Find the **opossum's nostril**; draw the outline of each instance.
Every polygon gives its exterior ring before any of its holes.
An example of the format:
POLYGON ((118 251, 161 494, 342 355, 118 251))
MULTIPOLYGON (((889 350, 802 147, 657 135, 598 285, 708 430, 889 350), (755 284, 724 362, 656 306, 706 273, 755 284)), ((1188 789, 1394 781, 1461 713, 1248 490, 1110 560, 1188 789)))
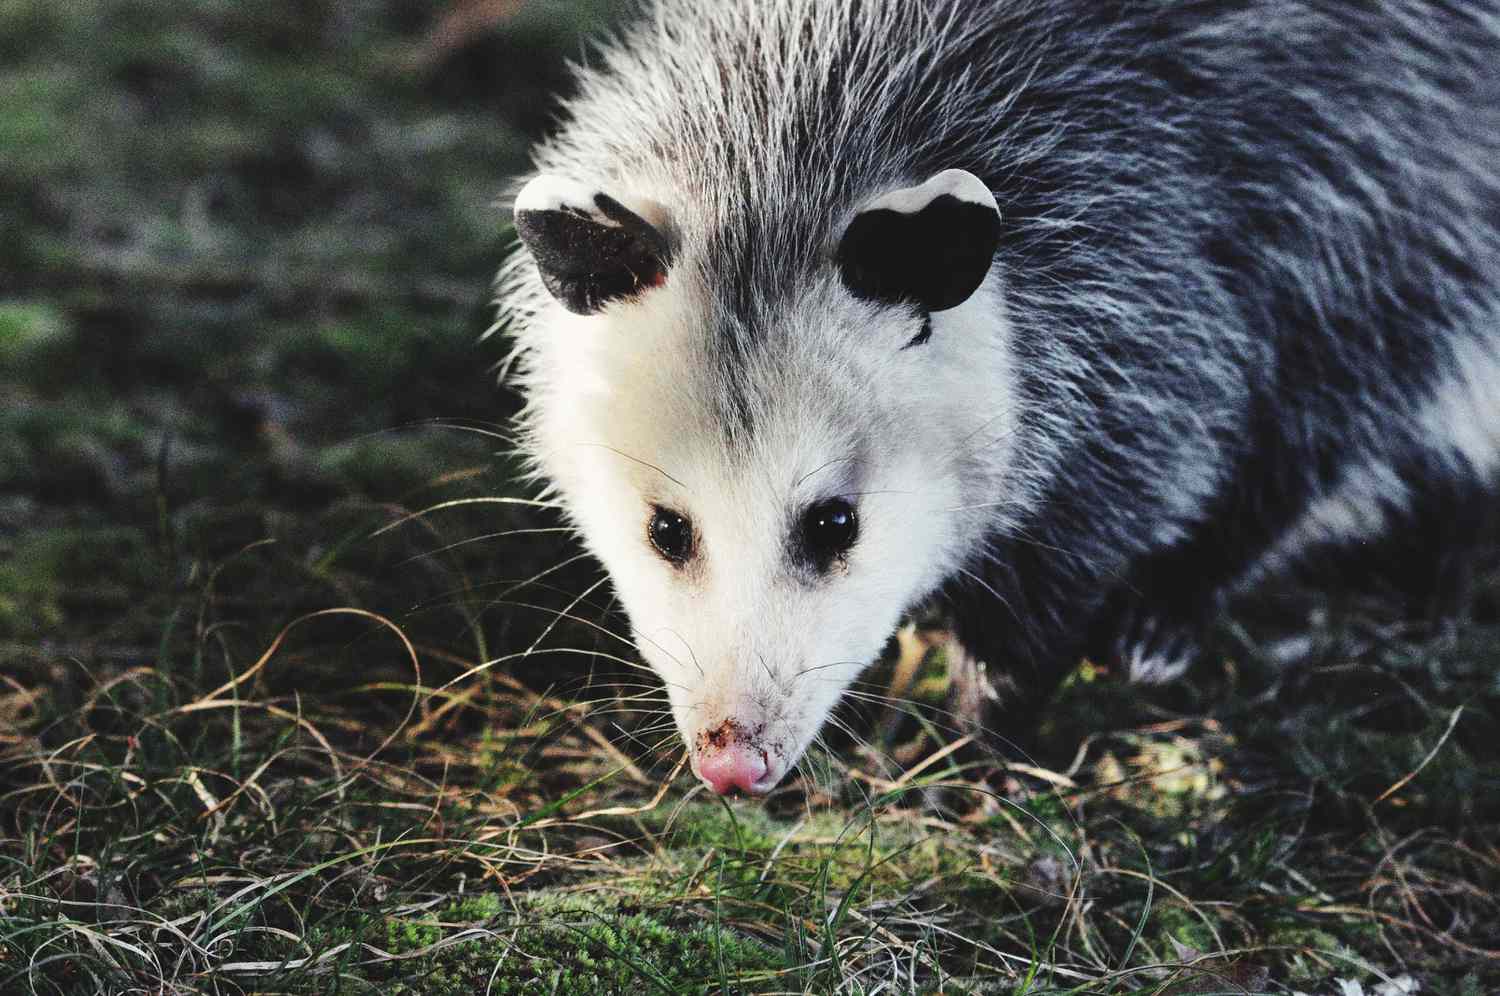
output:
POLYGON ((737 790, 755 794, 765 792, 769 787, 767 758, 764 751, 740 742, 731 742, 721 746, 705 745, 698 753, 695 766, 698 776, 715 792, 722 795, 737 790))

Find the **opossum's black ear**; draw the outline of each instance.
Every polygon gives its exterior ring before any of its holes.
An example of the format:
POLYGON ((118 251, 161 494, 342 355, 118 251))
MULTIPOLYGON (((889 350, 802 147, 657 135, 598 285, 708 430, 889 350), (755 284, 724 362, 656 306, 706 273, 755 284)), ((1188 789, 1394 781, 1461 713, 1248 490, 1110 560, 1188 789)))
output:
POLYGON ((605 193, 555 177, 543 176, 531 180, 520 192, 515 205, 515 223, 521 239, 534 258, 546 289, 568 310, 578 314, 593 314, 612 300, 636 295, 664 282, 671 259, 670 246, 661 231, 605 193))
POLYGON ((987 275, 1000 239, 999 211, 992 193, 979 178, 963 170, 952 169, 941 172, 918 186, 891 191, 868 204, 848 225, 835 255, 843 282, 857 297, 887 302, 912 302, 930 312, 954 307, 969 298, 987 275))

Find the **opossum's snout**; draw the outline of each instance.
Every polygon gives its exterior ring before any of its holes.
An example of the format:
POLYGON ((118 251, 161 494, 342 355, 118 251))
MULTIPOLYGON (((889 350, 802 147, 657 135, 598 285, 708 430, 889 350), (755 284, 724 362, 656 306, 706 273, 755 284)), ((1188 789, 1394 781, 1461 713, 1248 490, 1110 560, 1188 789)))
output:
POLYGON ((714 728, 700 731, 692 743, 691 764, 696 775, 714 792, 724 795, 737 790, 751 794, 764 794, 774 787, 784 773, 779 763, 773 764, 773 758, 756 730, 729 718, 714 728))

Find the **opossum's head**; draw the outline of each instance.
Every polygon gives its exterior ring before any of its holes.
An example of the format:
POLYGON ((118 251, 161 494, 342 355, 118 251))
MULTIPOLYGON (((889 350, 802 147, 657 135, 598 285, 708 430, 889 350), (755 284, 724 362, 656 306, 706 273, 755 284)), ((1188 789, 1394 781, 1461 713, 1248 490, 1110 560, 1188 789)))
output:
POLYGON ((877 192, 828 223, 815 259, 793 283, 759 295, 724 291, 735 263, 715 254, 719 241, 684 207, 544 176, 531 182, 516 200, 517 226, 549 294, 521 331, 530 448, 587 544, 609 570, 643 656, 663 680, 696 773, 716 791, 767 792, 801 756, 846 688, 880 652, 904 613, 954 571, 981 537, 984 504, 1006 463, 1014 413, 1006 398, 1010 369, 1001 311, 990 272, 1000 230, 995 200, 973 175, 951 169, 915 186, 877 192))

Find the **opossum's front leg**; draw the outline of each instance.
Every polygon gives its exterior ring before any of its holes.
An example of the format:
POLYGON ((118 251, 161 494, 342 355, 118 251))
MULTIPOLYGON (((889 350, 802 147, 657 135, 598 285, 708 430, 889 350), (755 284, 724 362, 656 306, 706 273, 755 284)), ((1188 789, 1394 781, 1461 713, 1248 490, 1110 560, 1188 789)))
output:
POLYGON ((981 735, 984 741, 997 745, 1007 752, 1031 759, 1036 746, 1034 735, 1043 704, 1055 689, 1057 682, 1034 674, 1029 682, 1026 672, 992 665, 955 637, 947 648, 949 684, 948 709, 959 727, 981 735))
POLYGON ((1035 734, 1046 703, 1068 672, 1078 664, 1089 644, 1091 625, 1104 601, 1102 589, 1083 578, 1065 574, 1033 550, 1017 549, 1011 555, 964 572, 943 590, 957 647, 950 655, 950 707, 957 720, 1014 754, 1029 755, 1035 745, 1035 734))
POLYGON ((1058 544, 1028 543, 1012 545, 985 563, 964 571, 945 591, 955 637, 964 652, 952 654, 950 706, 959 720, 990 735, 999 744, 1029 750, 1047 702, 1063 678, 1087 657, 1133 680, 1168 681, 1180 675, 1199 655, 1204 634, 1217 613, 1230 569, 1199 551, 1166 551, 1137 557, 1134 569, 1098 556, 1088 559, 1051 556, 1058 544))
POLYGON ((985 743, 999 748, 1004 754, 1036 761, 1038 723, 1046 703, 1068 669, 1060 661, 1056 668, 1012 668, 1004 657, 984 657, 985 651, 973 649, 956 635, 948 648, 949 693, 948 709, 958 727, 978 735, 985 743))

